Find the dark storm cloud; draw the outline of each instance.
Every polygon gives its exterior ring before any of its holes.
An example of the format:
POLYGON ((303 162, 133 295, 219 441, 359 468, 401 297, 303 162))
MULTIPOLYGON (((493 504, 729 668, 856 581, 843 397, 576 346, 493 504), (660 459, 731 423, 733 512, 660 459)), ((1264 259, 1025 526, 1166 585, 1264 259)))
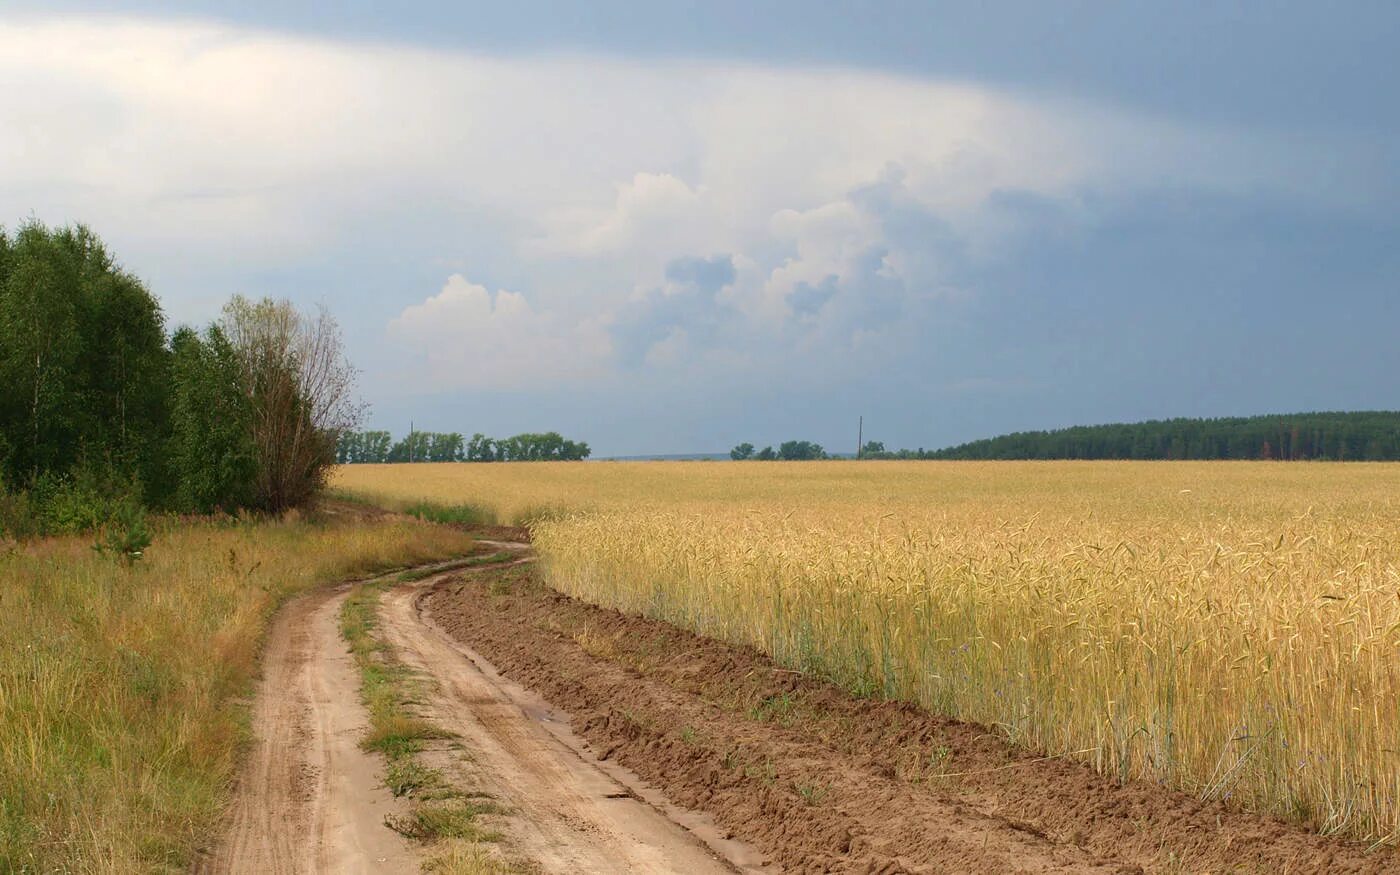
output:
POLYGON ((652 347, 668 338, 675 330, 683 331, 692 342, 705 346, 712 345, 736 315, 732 308, 718 300, 719 291, 735 282, 736 272, 731 255, 717 255, 708 258, 690 257, 675 259, 666 266, 666 287, 651 290, 642 300, 630 302, 620 311, 612 327, 612 335, 619 359, 626 367, 635 367, 641 364, 652 347))

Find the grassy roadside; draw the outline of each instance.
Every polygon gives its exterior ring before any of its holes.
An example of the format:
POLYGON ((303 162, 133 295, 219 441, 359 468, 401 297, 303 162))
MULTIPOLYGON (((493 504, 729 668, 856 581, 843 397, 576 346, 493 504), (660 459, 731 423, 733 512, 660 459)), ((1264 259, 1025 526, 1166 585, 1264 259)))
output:
MULTIPOLYGON (((391 819, 386 824, 406 836, 424 841, 431 849, 423 871, 451 875, 506 875, 520 871, 489 846, 501 837, 479 819, 502 811, 489 796, 455 786, 443 772, 422 762, 426 744, 452 737, 447 732, 411 712, 413 703, 419 696, 421 680, 395 659, 390 649, 377 635, 377 611, 381 594, 388 581, 357 585, 341 606, 341 631, 348 644, 361 675, 361 695, 370 716, 370 727, 361 744, 365 750, 379 753, 385 758, 384 782, 393 795, 410 799, 409 814, 391 819)), ((501 554, 475 558, 470 564, 488 564, 503 559, 501 554)), ((412 571, 398 576, 400 582, 417 578, 412 571)))
POLYGON ((449 525, 474 526, 496 526, 526 529, 538 522, 566 515, 572 510, 564 504, 546 502, 503 509, 486 502, 462 502, 453 497, 443 501, 407 499, 391 491, 351 489, 336 487, 329 493, 335 500, 349 504, 379 510, 387 510, 408 515, 422 520, 449 525))
POLYGON ((90 537, 56 538, 0 550, 0 855, 0 872, 164 872, 185 870, 199 845, 208 841, 227 797, 247 730, 247 708, 262 638, 272 613, 287 597, 318 584, 461 555, 471 542, 460 531, 403 520, 351 520, 329 524, 290 521, 170 523, 159 530, 143 561, 128 566, 93 552, 90 537))

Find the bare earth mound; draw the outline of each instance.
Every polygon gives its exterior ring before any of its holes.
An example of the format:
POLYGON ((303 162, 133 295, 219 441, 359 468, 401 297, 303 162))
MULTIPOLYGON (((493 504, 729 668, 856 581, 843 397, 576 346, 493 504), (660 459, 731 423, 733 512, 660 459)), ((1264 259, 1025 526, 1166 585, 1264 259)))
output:
POLYGON ((792 872, 1400 872, 1400 854, 1322 837, 1275 819, 1239 813, 1146 783, 1113 784, 1082 765, 1034 757, 1009 745, 987 728, 936 717, 911 706, 857 699, 823 682, 778 668, 762 654, 713 642, 663 624, 575 602, 540 585, 527 565, 452 578, 426 594, 425 611, 436 624, 493 663, 502 673, 572 715, 573 728, 604 759, 614 759, 660 789, 675 803, 710 814, 718 824, 792 872))

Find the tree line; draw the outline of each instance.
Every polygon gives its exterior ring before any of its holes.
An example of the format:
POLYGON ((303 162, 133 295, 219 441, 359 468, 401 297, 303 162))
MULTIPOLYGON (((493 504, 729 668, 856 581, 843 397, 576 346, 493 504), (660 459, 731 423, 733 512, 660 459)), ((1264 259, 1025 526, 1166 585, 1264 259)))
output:
POLYGON ((234 511, 245 507, 275 513, 307 502, 322 485, 336 452, 336 434, 356 423, 360 413, 352 397, 354 370, 345 358, 338 327, 327 312, 304 316, 286 301, 232 299, 215 322, 200 330, 184 326, 168 335, 160 303, 138 278, 120 266, 99 238, 85 226, 51 228, 32 221, 11 232, 0 228, 0 535, 96 529, 117 514, 147 508, 181 512, 234 511))
POLYGON ((1400 460, 1400 412, 1321 412, 1313 413, 1201 419, 1183 418, 1136 423, 1075 427, 1051 431, 1022 432, 976 441, 929 453, 928 459, 1011 459, 1278 460, 1389 461, 1400 460))
MULTIPOLYGON (((883 442, 872 440, 862 444, 857 458, 863 460, 1157 460, 1400 461, 1400 412, 1330 412, 1215 418, 1183 418, 1014 433, 936 450, 887 449, 883 442)), ((806 441, 787 441, 775 449, 769 446, 757 451, 752 443, 740 443, 729 452, 732 460, 807 460, 832 458, 817 444, 806 441)))
POLYGON ((340 434, 335 458, 339 464, 420 462, 578 461, 589 457, 591 450, 587 443, 564 438, 558 432, 524 433, 497 439, 477 433, 468 439, 456 432, 446 433, 415 431, 395 442, 389 431, 345 431, 340 434))
POLYGON ((752 443, 747 442, 739 444, 730 451, 730 459, 737 461, 751 460, 762 461, 807 461, 831 458, 820 444, 803 440, 792 440, 781 443, 776 449, 770 445, 757 451, 752 443))

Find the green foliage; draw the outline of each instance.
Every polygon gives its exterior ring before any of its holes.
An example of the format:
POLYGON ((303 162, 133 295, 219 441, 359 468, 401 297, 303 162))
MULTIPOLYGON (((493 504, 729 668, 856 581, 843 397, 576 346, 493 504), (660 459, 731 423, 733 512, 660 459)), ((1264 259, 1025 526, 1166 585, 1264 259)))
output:
POLYGON ((780 445, 778 452, 778 459, 788 461, 800 461, 826 459, 827 455, 824 449, 818 444, 807 441, 787 441, 780 445))
POLYGON ((463 436, 457 433, 440 433, 421 431, 413 431, 408 436, 394 444, 389 451, 387 461, 392 462, 445 462, 462 461, 465 456, 463 436))
POLYGON ((39 534, 39 522, 32 510, 28 492, 7 492, 0 482, 0 543, 7 539, 23 540, 39 534))
POLYGON ((112 502, 88 483, 62 475, 44 474, 31 492, 36 519, 42 531, 51 534, 70 534, 93 530, 103 524, 112 512, 112 502))
POLYGON ((51 229, 30 221, 11 235, 0 231, 0 435, 0 472, 7 482, 20 488, 34 485, 43 474, 68 472, 85 456, 99 456, 118 473, 144 485, 146 500, 163 500, 170 484, 162 450, 166 426, 168 351, 165 346, 164 318, 157 301, 137 279, 117 266, 99 239, 84 226, 51 229))
POLYGON ((139 503, 140 488, 135 482, 118 474, 110 464, 99 464, 83 459, 64 473, 44 472, 27 495, 30 509, 39 530, 49 534, 72 534, 96 530, 116 518, 126 503, 139 503))
POLYGON ((497 441, 497 461, 549 461, 554 460, 573 461, 585 459, 592 453, 586 442, 577 442, 565 439, 559 433, 551 431, 544 433, 523 433, 497 441))
POLYGON ((923 454, 919 457, 947 459, 1238 459, 1376 461, 1400 460, 1400 412, 1335 412, 1208 419, 1177 419, 1126 424, 1075 427, 1054 431, 1015 433, 923 454))
MULTIPOLYGON (((1073 427, 1059 430, 1015 433, 938 450, 888 450, 883 442, 871 440, 862 446, 858 457, 863 460, 919 460, 923 459, 1004 460, 1103 459, 1144 460, 1263 460, 1400 461, 1400 412, 1328 412, 1229 418, 1153 420, 1139 423, 1073 427)), ((830 458, 820 445, 805 441, 787 441, 775 451, 769 446, 754 454, 750 444, 740 444, 729 453, 733 459, 802 460, 830 458)))
POLYGON ((218 325, 209 327, 203 336, 188 328, 180 328, 172 338, 173 366, 172 436, 170 442, 171 465, 177 475, 179 507, 206 513, 220 509, 230 511, 250 504, 257 462, 250 427, 251 403, 239 380, 241 373, 235 352, 218 325))
MULTIPOLYGON (((84 226, 50 228, 30 221, 11 234, 0 228, 0 484, 0 532, 11 538, 102 529, 132 504, 201 512, 257 506, 276 511, 306 502, 320 488, 335 457, 334 435, 354 422, 358 409, 349 394, 354 372, 342 355, 338 328, 327 313, 305 318, 286 302, 232 300, 222 322, 201 334, 183 327, 167 343, 161 306, 139 280, 119 267, 98 238, 84 226)), ((135 556, 145 522, 133 519, 108 531, 117 552, 135 556)))
POLYGON ((115 556, 130 564, 142 558, 152 542, 152 534, 147 525, 145 510, 134 498, 128 496, 118 504, 102 530, 100 538, 93 548, 99 552, 115 556))
POLYGON ((494 440, 478 432, 473 435, 466 447, 466 461, 481 462, 496 461, 496 449, 494 440))
POLYGON ((861 448, 859 454, 861 458, 877 458, 885 456, 887 452, 883 442, 871 440, 865 443, 861 448))
POLYGON ((468 441, 459 433, 442 433, 415 431, 388 447, 389 432, 345 432, 340 435, 337 447, 337 460, 343 464, 366 462, 442 462, 573 461, 585 459, 592 453, 587 443, 566 439, 556 432, 518 434, 508 438, 494 439, 477 432, 468 441))
POLYGON ((340 433, 337 442, 337 464, 366 463, 381 463, 388 462, 392 444, 392 435, 387 431, 366 431, 360 432, 347 430, 340 433))
POLYGON ((772 446, 767 446, 755 453, 752 443, 741 443, 730 451, 730 458, 736 461, 748 460, 767 461, 781 460, 786 461, 802 461, 828 459, 828 455, 821 445, 809 441, 795 440, 782 443, 776 451, 772 446))
POLYGON ((276 513, 308 502, 324 487, 327 474, 336 459, 338 436, 358 422, 360 410, 352 395, 356 371, 344 357, 338 325, 324 309, 310 316, 298 312, 290 302, 266 298, 254 301, 236 295, 224 308, 219 327, 226 333, 238 364, 240 385, 250 404, 249 431, 257 464, 252 486, 252 505, 276 513))

